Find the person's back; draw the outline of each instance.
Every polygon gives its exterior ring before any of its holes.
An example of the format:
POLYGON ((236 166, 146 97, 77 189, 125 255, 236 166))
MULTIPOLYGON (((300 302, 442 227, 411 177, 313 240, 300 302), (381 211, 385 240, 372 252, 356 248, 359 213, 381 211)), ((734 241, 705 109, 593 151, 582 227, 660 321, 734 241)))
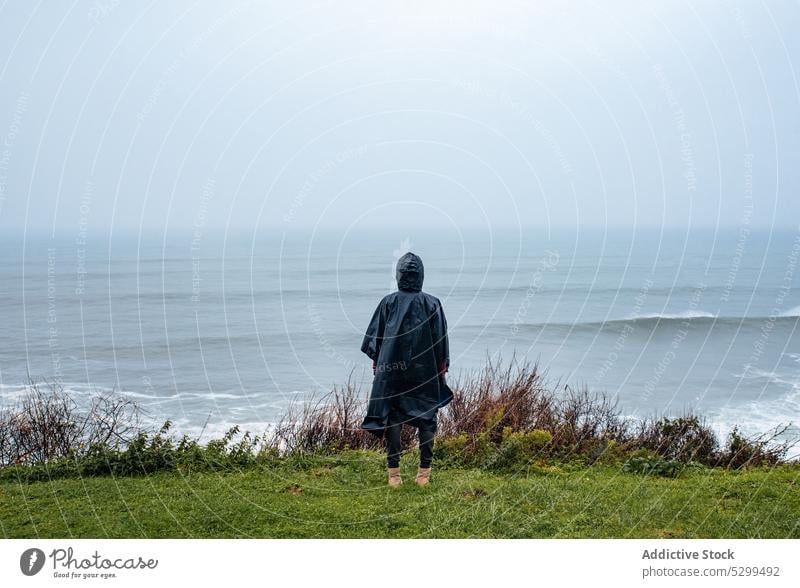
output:
POLYGON ((452 394, 443 377, 449 366, 449 349, 446 319, 439 299, 422 291, 424 268, 419 257, 409 251, 397 263, 398 290, 384 297, 374 312, 360 349, 373 360, 374 379, 366 416, 361 427, 385 439, 387 444, 390 484, 399 485, 399 441, 402 424, 408 424, 419 428, 421 461, 417 481, 422 484, 427 483, 438 409, 451 401, 452 394))

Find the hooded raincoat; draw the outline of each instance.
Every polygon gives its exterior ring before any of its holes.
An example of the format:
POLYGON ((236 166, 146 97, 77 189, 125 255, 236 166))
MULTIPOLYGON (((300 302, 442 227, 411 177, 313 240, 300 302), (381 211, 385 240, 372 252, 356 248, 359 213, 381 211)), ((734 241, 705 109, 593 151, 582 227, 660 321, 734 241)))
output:
POLYGON ((360 349, 373 360, 375 373, 366 415, 361 427, 379 436, 383 436, 386 426, 400 422, 415 426, 428 426, 435 430, 437 410, 451 401, 453 394, 446 383, 444 374, 449 367, 449 348, 446 319, 439 299, 422 291, 424 272, 422 261, 417 255, 408 252, 399 259, 396 268, 398 290, 384 297, 378 305, 371 319, 360 349))

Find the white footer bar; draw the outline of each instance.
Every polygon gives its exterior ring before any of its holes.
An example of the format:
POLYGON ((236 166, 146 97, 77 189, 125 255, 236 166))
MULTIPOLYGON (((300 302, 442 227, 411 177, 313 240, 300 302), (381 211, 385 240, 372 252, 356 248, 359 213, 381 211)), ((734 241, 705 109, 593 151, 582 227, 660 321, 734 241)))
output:
POLYGON ((386 588, 396 586, 512 586, 560 586, 564 582, 586 582, 588 586, 660 586, 686 584, 709 586, 800 586, 800 540, 788 539, 764 540, 677 539, 659 540, 520 539, 510 540, 328 540, 269 539, 199 540, 114 540, 106 539, 58 540, 0 540, 0 583, 4 586, 70 585, 75 586, 204 586, 220 583, 229 586, 305 586, 370 585, 386 588))

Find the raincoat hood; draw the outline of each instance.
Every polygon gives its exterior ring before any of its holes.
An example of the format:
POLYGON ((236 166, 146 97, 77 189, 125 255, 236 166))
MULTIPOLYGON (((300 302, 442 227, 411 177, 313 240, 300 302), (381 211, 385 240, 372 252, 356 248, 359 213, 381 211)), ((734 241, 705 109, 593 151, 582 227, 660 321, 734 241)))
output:
POLYGON ((421 291, 424 278, 424 267, 421 258, 415 254, 408 252, 398 260, 396 268, 396 277, 399 290, 416 292, 421 291))

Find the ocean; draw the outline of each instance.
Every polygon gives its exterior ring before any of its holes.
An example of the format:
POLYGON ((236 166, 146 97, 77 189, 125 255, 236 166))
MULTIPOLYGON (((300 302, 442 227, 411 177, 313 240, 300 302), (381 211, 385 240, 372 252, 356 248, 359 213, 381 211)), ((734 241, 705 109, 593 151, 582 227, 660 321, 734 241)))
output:
POLYGON ((13 233, 0 236, 0 323, 4 327, 0 353, 0 390, 3 406, 14 405, 29 381, 57 379, 78 399, 88 399, 96 390, 113 389, 137 401, 154 421, 172 420, 176 431, 209 438, 235 425, 259 434, 284 413, 289 405, 309 401, 350 378, 368 394, 372 363, 359 350, 363 332, 379 299, 394 288, 394 263, 408 249, 421 256, 426 267, 424 289, 442 300, 449 327, 452 379, 469 376, 491 359, 537 361, 554 385, 584 386, 613 396, 623 414, 638 418, 696 410, 723 436, 735 425, 753 435, 790 422, 800 424, 800 268, 800 231, 772 231, 745 226, 727 229, 663 230, 507 228, 492 231, 459 229, 309 230, 258 229, 83 232, 73 234, 13 233))

